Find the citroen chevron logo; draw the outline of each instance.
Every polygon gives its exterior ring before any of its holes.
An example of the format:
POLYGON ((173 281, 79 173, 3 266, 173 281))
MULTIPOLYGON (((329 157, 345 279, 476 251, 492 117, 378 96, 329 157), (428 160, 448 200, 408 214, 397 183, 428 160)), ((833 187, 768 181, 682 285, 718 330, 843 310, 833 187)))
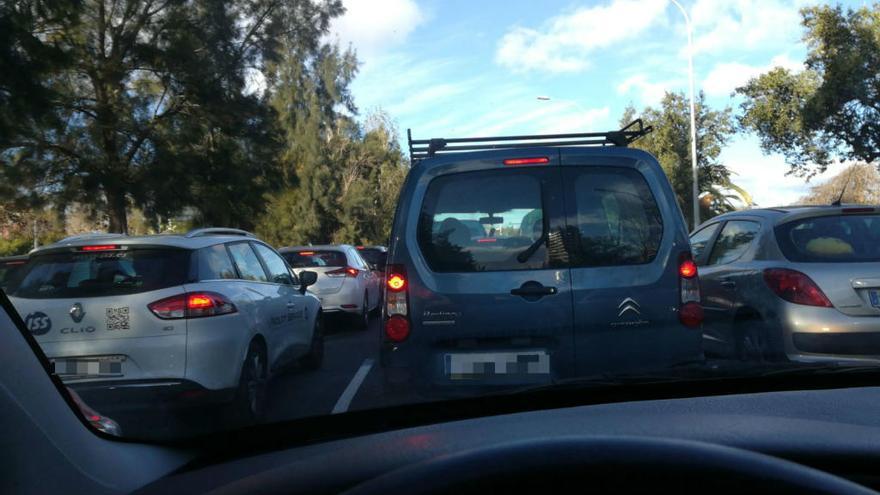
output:
POLYGON ((628 297, 619 304, 618 309, 619 310, 618 317, 622 316, 629 311, 633 312, 637 315, 641 315, 640 307, 639 303, 630 297, 628 297))

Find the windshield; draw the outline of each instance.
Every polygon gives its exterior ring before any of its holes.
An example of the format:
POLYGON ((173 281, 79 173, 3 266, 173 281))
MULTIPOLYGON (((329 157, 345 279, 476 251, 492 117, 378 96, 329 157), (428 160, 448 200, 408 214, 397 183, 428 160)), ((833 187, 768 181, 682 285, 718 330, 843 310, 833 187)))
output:
POLYGON ((341 267, 346 266, 347 262, 345 254, 339 251, 301 251, 297 252, 286 252, 283 255, 292 268, 319 267, 341 267))
POLYGON ((880 10, 880 4, 858 1, 581 0, 450 2, 437 0, 157 1, 147 0, 7 1, 0 7, 0 286, 50 369, 95 428, 131 439, 163 441, 316 417, 455 399, 481 399, 548 388, 748 376, 880 365, 880 10))
POLYGON ((780 247, 787 258, 792 261, 805 262, 835 262, 839 263, 862 262, 880 262, 880 215, 855 215, 839 216, 835 215, 802 219, 786 223, 776 228, 776 234, 780 247))

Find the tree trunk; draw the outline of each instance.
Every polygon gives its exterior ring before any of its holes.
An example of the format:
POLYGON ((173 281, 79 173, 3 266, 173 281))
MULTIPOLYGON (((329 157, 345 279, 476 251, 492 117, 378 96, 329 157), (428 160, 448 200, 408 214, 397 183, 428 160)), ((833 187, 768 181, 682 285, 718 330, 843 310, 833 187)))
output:
POLYGON ((113 233, 119 233, 128 234, 127 214, 125 193, 121 191, 109 191, 104 192, 107 199, 109 223, 108 232, 113 233))

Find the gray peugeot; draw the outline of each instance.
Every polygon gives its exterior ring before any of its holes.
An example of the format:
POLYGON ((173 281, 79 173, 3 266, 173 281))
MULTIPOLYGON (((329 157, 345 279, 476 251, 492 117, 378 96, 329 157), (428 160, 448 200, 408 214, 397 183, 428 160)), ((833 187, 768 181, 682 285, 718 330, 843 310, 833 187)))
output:
POLYGON ((829 362, 843 364, 876 364, 880 359, 880 208, 871 206, 796 206, 742 211, 718 216, 700 225, 691 236, 691 245, 699 269, 705 315, 704 344, 707 352, 753 361, 787 360, 801 362, 829 362))
POLYGON ((638 121, 618 132, 565 135, 409 140, 414 163, 402 188, 392 228, 386 275, 380 361, 388 388, 434 392, 549 383, 561 379, 627 371, 654 370, 702 359, 699 290, 685 223, 665 174, 653 155, 625 146, 649 130, 638 121))

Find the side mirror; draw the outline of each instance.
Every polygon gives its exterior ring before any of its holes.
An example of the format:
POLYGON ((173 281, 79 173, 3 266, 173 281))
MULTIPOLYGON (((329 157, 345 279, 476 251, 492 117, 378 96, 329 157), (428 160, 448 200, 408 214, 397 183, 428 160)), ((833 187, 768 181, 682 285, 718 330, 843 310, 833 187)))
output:
POLYGON ((306 270, 304 270, 299 273, 300 288, 300 292, 304 295, 308 287, 315 284, 317 280, 318 273, 306 270))
POLYGON ((288 285, 292 285, 293 281, 291 277, 288 275, 281 274, 283 275, 278 275, 274 278, 274 282, 280 284, 288 285))

